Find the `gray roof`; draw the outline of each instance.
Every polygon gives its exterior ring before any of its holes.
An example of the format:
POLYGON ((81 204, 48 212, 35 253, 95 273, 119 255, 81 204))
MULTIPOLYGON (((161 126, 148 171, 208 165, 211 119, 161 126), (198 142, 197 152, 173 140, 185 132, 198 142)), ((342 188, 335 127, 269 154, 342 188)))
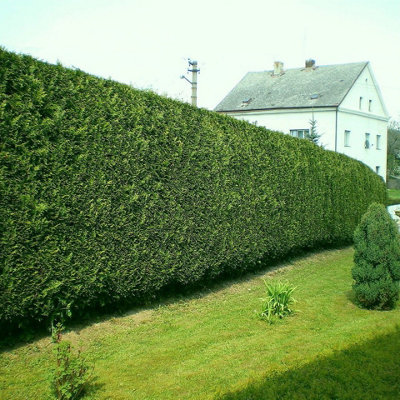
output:
POLYGON ((283 74, 273 77, 273 71, 249 72, 244 77, 216 107, 215 111, 225 112, 232 111, 244 111, 268 109, 314 107, 321 107, 338 106, 342 101, 360 74, 369 62, 361 62, 337 65, 319 66, 311 68, 302 68, 283 70, 283 74))

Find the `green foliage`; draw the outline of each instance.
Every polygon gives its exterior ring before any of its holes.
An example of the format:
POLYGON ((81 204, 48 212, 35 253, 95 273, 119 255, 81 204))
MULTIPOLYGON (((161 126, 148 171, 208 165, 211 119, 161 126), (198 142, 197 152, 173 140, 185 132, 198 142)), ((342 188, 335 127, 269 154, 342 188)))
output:
POLYGON ((387 176, 400 176, 400 122, 393 120, 389 122, 387 133, 387 176))
POLYGON ((319 144, 319 141, 321 136, 318 132, 317 125, 317 121, 313 118, 309 121, 310 125, 310 129, 309 133, 306 134, 305 138, 315 144, 319 144))
POLYGON ((263 303, 264 301, 262 312, 260 313, 260 317, 267 320, 271 324, 278 318, 280 319, 293 313, 293 310, 289 307, 294 303, 293 294, 295 288, 288 283, 281 282, 275 281, 268 283, 268 281, 264 280, 267 298, 263 299, 263 303))
MULTIPOLYGON (((352 400, 369 394, 368 399, 398 399, 400 360, 400 330, 395 331, 400 319, 400 307, 382 314, 352 307, 351 298, 346 294, 351 283, 354 248, 350 246, 345 249, 316 252, 281 263, 280 268, 272 273, 267 268, 265 278, 289 282, 296 287, 295 297, 299 300, 294 307, 298 317, 283 319, 284 323, 268 326, 263 322, 258 322, 249 311, 260 307, 260 299, 266 290, 259 273, 234 281, 234 285, 219 285, 203 292, 204 296, 180 296, 178 301, 127 314, 122 318, 108 318, 79 331, 79 340, 85 344, 84 354, 91 360, 97 360, 95 369, 97 377, 86 390, 84 399, 182 399, 186 400, 213 399, 215 391, 238 390, 249 383, 249 379, 257 380, 264 376, 268 379, 259 394, 253 399, 296 399, 323 398, 352 400), (301 366, 310 366, 320 358, 325 361, 335 350, 345 352, 347 361, 340 359, 322 369, 318 364, 304 375, 296 373, 301 366), (272 393, 276 388, 268 378, 280 381, 280 393, 272 393), (287 381, 281 374, 289 369, 291 378, 287 381), (333 386, 339 390, 335 393, 323 391, 333 386), (368 348, 357 348, 373 339, 368 348), (297 392, 302 387, 307 391, 300 396, 297 392), (316 382, 316 371, 323 372, 316 382)), ((0 354, 0 391, 2 400, 47 399, 48 387, 42 378, 49 364, 50 350, 41 339, 11 348, 7 345, 0 354)))
POLYGON ((56 366, 52 372, 51 385, 54 396, 60 400, 72 400, 79 399, 83 393, 85 388, 87 385, 90 378, 90 370, 88 365, 79 350, 77 354, 73 354, 70 342, 63 340, 61 334, 62 326, 60 323, 53 331, 53 337, 55 341, 54 353, 56 358, 56 366))
POLYGON ((363 307, 375 309, 389 309, 394 307, 399 295, 400 267, 400 238, 397 226, 388 213, 383 205, 372 203, 362 218, 354 233, 354 243, 355 249, 354 262, 355 264, 352 270, 352 274, 354 281, 353 287, 357 300, 363 307))
POLYGON ((205 278, 212 279, 221 274, 255 268, 261 260, 268 262, 298 249, 351 242, 355 227, 371 201, 385 201, 385 187, 380 178, 364 165, 343 155, 326 151, 309 143, 231 118, 135 89, 123 84, 94 77, 77 70, 71 70, 0 50, 0 331, 4 332, 12 326, 23 326, 33 321, 46 323, 61 310, 69 309, 76 316, 92 308, 101 308, 115 303, 140 301, 166 287, 191 284, 205 278))

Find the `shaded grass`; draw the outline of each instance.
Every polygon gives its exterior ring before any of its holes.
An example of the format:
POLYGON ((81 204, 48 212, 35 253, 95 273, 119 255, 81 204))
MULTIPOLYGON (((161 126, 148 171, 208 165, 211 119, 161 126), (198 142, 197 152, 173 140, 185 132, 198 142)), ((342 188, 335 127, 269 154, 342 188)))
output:
POLYGON ((400 190, 398 189, 387 189, 388 197, 390 199, 396 198, 400 198, 400 190))
POLYGON ((387 206, 396 204, 400 204, 400 190, 398 189, 387 189, 387 199, 386 204, 387 206))
POLYGON ((400 326, 397 326, 394 332, 377 337, 364 343, 355 345, 340 351, 335 351, 332 355, 325 357, 318 356, 316 360, 299 368, 292 369, 281 374, 273 374, 255 382, 249 382, 246 388, 220 396, 220 400, 253 400, 286 399, 291 400, 302 399, 306 400, 341 399, 355 400, 376 399, 400 399, 400 326))
MULTIPOLYGON (((399 308, 389 312, 360 310, 352 301, 351 288, 352 247, 340 250, 329 250, 298 258, 272 271, 266 271, 184 299, 108 320, 72 330, 65 336, 77 346, 81 346, 89 361, 94 362, 97 381, 87 395, 87 399, 211 399, 219 392, 222 397, 227 391, 239 395, 251 386, 254 390, 266 380, 281 377, 289 383, 296 379, 289 371, 301 371, 304 367, 304 377, 311 377, 308 367, 336 357, 350 351, 349 362, 358 367, 358 352, 350 352, 354 346, 367 346, 382 337, 393 335, 400 316, 399 308), (297 288, 294 296, 297 300, 295 306, 296 314, 272 326, 259 320, 254 311, 260 311, 264 294, 263 278, 288 281, 297 288)), ((50 338, 47 337, 0 354, 0 399, 46 399, 50 390, 45 376, 52 362, 50 338)), ((376 369, 388 369, 382 358, 376 358, 376 369)), ((344 368, 344 377, 350 373, 348 368, 344 368)), ((305 384, 312 386, 312 381, 305 384)))

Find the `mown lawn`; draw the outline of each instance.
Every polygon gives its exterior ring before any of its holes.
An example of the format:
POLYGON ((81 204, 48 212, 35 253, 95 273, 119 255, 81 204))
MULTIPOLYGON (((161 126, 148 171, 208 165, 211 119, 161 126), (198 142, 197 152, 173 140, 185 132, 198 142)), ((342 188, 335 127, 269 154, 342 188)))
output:
POLYGON ((400 198, 400 190, 398 189, 387 189, 388 195, 389 198, 391 199, 396 198, 400 198))
POLYGON ((400 190, 396 189, 387 189, 387 205, 398 204, 400 204, 400 190))
MULTIPOLYGON (((88 359, 94 363, 96 379, 89 389, 86 399, 247 399, 399 399, 400 387, 400 306, 387 312, 361 310, 352 302, 350 270, 352 266, 353 248, 315 253, 283 264, 276 270, 249 276, 239 281, 231 282, 217 288, 149 309, 137 311, 88 326, 77 328, 65 335, 77 347, 81 346, 88 359), (254 311, 259 311, 264 291, 263 278, 285 280, 296 286, 296 314, 271 326, 258 319, 254 311)), ((0 356, 0 400, 46 399, 50 393, 46 375, 53 361, 50 341, 48 337, 32 343, 4 351, 0 356)))

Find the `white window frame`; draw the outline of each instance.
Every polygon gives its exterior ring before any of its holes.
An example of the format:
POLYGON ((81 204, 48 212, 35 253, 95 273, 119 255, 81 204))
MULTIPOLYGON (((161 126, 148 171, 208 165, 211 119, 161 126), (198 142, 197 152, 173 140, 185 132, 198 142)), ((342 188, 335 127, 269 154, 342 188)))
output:
POLYGON ((365 133, 365 140, 364 145, 365 149, 370 149, 371 147, 370 137, 370 133, 365 133))
POLYGON ((350 147, 350 137, 351 131, 349 130, 345 130, 344 133, 344 147, 350 147))
POLYGON ((301 138, 305 138, 307 133, 308 135, 309 133, 309 129, 291 129, 290 131, 290 135, 294 137, 301 138))
POLYGON ((382 135, 378 134, 376 136, 376 148, 377 150, 381 150, 381 136, 382 135))

